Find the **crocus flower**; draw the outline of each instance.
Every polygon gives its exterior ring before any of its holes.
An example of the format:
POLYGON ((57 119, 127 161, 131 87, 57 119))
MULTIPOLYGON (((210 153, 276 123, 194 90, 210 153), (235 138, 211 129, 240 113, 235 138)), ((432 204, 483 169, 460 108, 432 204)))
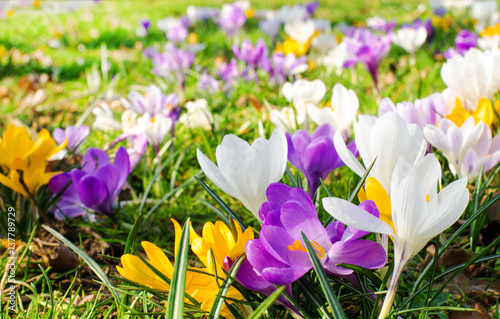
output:
POLYGON ((434 237, 450 227, 462 214, 468 204, 469 198, 467 186, 467 178, 463 178, 450 184, 439 192, 441 176, 441 170, 439 162, 434 155, 429 154, 414 165, 403 157, 398 160, 392 176, 390 198, 392 217, 392 225, 358 207, 347 201, 337 198, 323 198, 323 205, 326 211, 339 221, 363 231, 380 233, 391 237, 394 244, 394 270, 386 297, 379 318, 385 318, 391 309, 401 274, 408 262, 434 237))
MULTIPOLYGON (((185 293, 189 295, 200 304, 201 311, 209 312, 219 291, 223 281, 220 277, 224 272, 217 272, 213 266, 210 251, 201 245, 205 244, 222 254, 231 253, 238 256, 244 253, 243 247, 245 234, 239 229, 238 234, 244 238, 237 240, 238 245, 234 245, 236 240, 226 226, 205 224, 203 237, 198 236, 191 227, 190 239, 192 250, 198 255, 202 250, 206 254, 199 259, 203 262, 203 268, 189 267, 186 272, 186 280, 185 293), (214 232, 209 234, 209 230, 214 232), (207 227, 207 233, 204 232, 207 227)), ((121 257, 122 267, 117 266, 118 272, 127 279, 161 291, 169 291, 170 287, 137 256, 126 254, 121 257)), ((168 278, 172 278, 174 270, 172 263, 160 248, 149 242, 143 241, 142 245, 149 259, 148 263, 168 278)), ((230 286, 226 296, 232 299, 244 299, 236 288, 230 286)), ((172 219, 175 229, 175 242, 179 243, 181 234, 181 227, 176 221, 172 219)), ((224 303, 220 314, 226 318, 235 318, 224 303)), ((186 298, 184 304, 191 304, 190 300, 186 298)), ((177 258, 177 244, 175 248, 175 258, 177 258)), ((228 298, 225 303, 233 303, 228 298)), ((229 258, 225 255, 223 259, 229 258)))
POLYGON ((432 20, 429 18, 425 20, 421 20, 420 18, 416 18, 411 24, 412 25, 404 24, 403 23, 402 28, 405 28, 410 27, 414 29, 419 29, 417 28, 423 27, 426 29, 427 35, 427 41, 429 41, 432 37, 434 33, 433 25, 432 24, 432 20))
POLYGON ((295 131, 297 128, 296 117, 293 108, 289 107, 284 107, 280 110, 272 109, 269 116, 270 121, 276 126, 281 128, 284 131, 295 131))
POLYGON ((363 63, 366 67, 372 78, 376 86, 378 82, 378 68, 381 61, 389 52, 391 45, 391 35, 381 36, 374 35, 369 29, 356 28, 352 37, 345 38, 346 47, 352 56, 345 62, 344 67, 350 67, 359 62, 363 63))
POLYGON ((326 92, 326 88, 324 83, 320 80, 308 81, 303 79, 299 79, 292 84, 288 82, 284 84, 282 91, 283 91, 283 94, 288 101, 292 101, 294 106, 297 111, 297 122, 300 124, 304 122, 307 114, 306 109, 307 104, 311 104, 316 105, 322 100, 326 92))
POLYGON ((351 127, 357 115, 359 108, 359 101, 356 93, 352 89, 348 89, 338 82, 333 88, 330 105, 323 108, 319 108, 311 104, 307 104, 307 111, 312 121, 319 125, 328 124, 332 125, 335 131, 340 131, 347 138, 351 130, 351 127))
POLYGON ((245 62, 247 66, 242 73, 242 75, 247 77, 247 79, 255 79, 257 70, 259 67, 267 71, 271 70, 270 69, 270 64, 269 59, 267 55, 267 48, 264 40, 262 39, 257 40, 255 46, 250 40, 244 39, 241 45, 241 48, 236 45, 235 44, 232 48, 234 55, 240 60, 245 62))
POLYGON ((311 41, 311 46, 320 52, 324 54, 328 52, 337 46, 337 37, 333 34, 321 33, 313 38, 311 41))
POLYGON ((34 142, 25 126, 19 127, 11 123, 4 132, 0 141, 0 166, 9 169, 13 163, 19 159, 28 165, 28 164, 36 159, 44 162, 54 154, 65 148, 68 142, 65 139, 59 146, 46 129, 42 129, 37 135, 34 142))
POLYGON ((269 141, 259 137, 251 146, 247 142, 231 134, 224 137, 221 145, 217 146, 216 152, 217 166, 206 156, 198 149, 197 154, 198 161, 206 176, 217 186, 227 194, 240 200, 246 208, 258 218, 258 212, 260 207, 266 200, 266 189, 272 183, 278 182, 284 174, 287 162, 287 143, 285 135, 281 129, 277 128, 273 133, 269 141))
POLYGON ((183 88, 186 70, 192 66, 194 59, 194 55, 192 52, 188 52, 178 48, 171 43, 167 43, 164 52, 153 55, 153 73, 170 81, 176 80, 183 88))
POLYGON ((133 171, 145 153, 148 145, 148 141, 146 136, 141 134, 139 135, 135 135, 130 137, 129 140, 132 146, 132 147, 127 149, 127 152, 129 156, 130 164, 130 171, 133 171))
POLYGON ((434 93, 424 98, 415 100, 415 103, 407 102, 402 102, 395 105, 393 101, 388 98, 382 99, 378 111, 379 117, 388 112, 395 112, 408 124, 417 124, 422 130, 427 125, 436 125, 438 122, 446 112, 447 104, 446 106, 446 101, 442 94, 438 93, 434 93))
POLYGON ((455 39, 455 43, 456 49, 450 48, 444 52, 444 56, 446 59, 450 59, 457 54, 464 56, 467 51, 472 48, 477 47, 478 38, 477 34, 474 33, 468 30, 461 30, 457 35, 455 39))
POLYGON ((159 148, 163 141, 167 135, 171 130, 173 124, 171 119, 167 117, 160 113, 155 116, 151 116, 151 115, 147 113, 140 117, 137 121, 136 131, 134 128, 132 135, 141 134, 145 135, 149 143, 154 147, 156 154, 158 154, 159 148))
POLYGON ((392 19, 388 21, 381 17, 377 16, 369 18, 365 20, 368 27, 374 31, 380 31, 386 33, 390 32, 396 25, 396 20, 392 19))
MULTIPOLYGON (((370 269, 376 269, 384 266, 386 257, 384 249, 377 243, 360 238, 368 233, 350 227, 346 228, 339 222, 334 222, 325 228, 319 219, 314 205, 310 197, 302 189, 276 183, 270 185, 267 191, 268 201, 262 205, 259 215, 264 222, 258 239, 250 240, 246 245, 245 249, 248 261, 254 269, 255 273, 260 276, 269 283, 282 285, 291 283, 300 278, 313 267, 301 236, 302 231, 312 244, 325 270, 331 275, 347 277, 354 271, 338 266, 341 263, 351 264, 370 269)), ((379 214, 373 202, 367 202, 358 208, 376 219, 379 214)), ((241 274, 238 279, 245 284, 245 274, 241 274)))
POLYGON ((280 20, 274 19, 266 19, 268 20, 263 20, 259 22, 259 26, 263 32, 272 37, 276 37, 279 31, 281 24, 280 20))
POLYGON ((272 57, 272 64, 271 79, 279 83, 285 83, 288 78, 292 78, 296 75, 306 71, 308 67, 306 63, 306 57, 304 56, 297 58, 294 53, 292 53, 285 55, 279 52, 273 52, 272 57))
POLYGON ((464 56, 456 55, 443 64, 441 71, 441 76, 445 84, 455 92, 465 99, 465 103, 464 107, 468 109, 474 110, 481 98, 491 99, 500 86, 500 73, 495 71, 500 67, 500 55, 491 51, 487 51, 483 52, 475 48, 471 48, 464 56))
POLYGON ((287 22, 306 19, 308 15, 307 9, 302 5, 297 4, 292 6, 286 4, 282 6, 281 7, 278 13, 277 17, 281 22, 285 23, 287 22))
POLYGON ((185 107, 187 112, 181 115, 179 119, 179 122, 191 129, 200 127, 204 129, 208 130, 212 129, 212 125, 214 124, 214 120, 211 112, 208 106, 208 102, 204 99, 199 99, 195 101, 190 101, 186 103, 185 107))
POLYGON ((284 27, 285 33, 299 44, 304 44, 308 42, 314 34, 315 30, 315 26, 312 20, 301 21, 303 20, 292 20, 294 21, 287 22, 284 27))
MULTIPOLYGON (((56 142, 60 144, 67 140, 67 148, 71 151, 78 153, 79 151, 79 147, 88 136, 90 133, 90 129, 87 125, 83 125, 78 127, 70 126, 66 127, 66 129, 56 128, 53 133, 54 139, 56 142)), ((61 159, 67 154, 66 150, 60 150, 60 151, 52 155, 50 159, 53 160, 57 159, 61 159)))
POLYGON ((189 23, 185 24, 181 19, 172 18, 171 16, 167 18, 158 20, 157 25, 159 29, 166 33, 167 39, 175 43, 179 43, 183 41, 187 38, 189 32, 188 31, 187 27, 189 23))
POLYGON ((114 119, 113 113, 108 104, 102 103, 96 107, 91 111, 95 116, 95 120, 93 124, 93 128, 100 130, 107 131, 116 131, 121 129, 121 124, 114 119))
POLYGON ((390 192, 391 177, 395 166, 399 159, 404 156, 410 163, 415 163, 424 156, 427 146, 420 128, 415 124, 408 124, 399 116, 391 111, 378 118, 363 115, 359 116, 359 120, 355 132, 355 140, 357 148, 365 166, 364 168, 356 159, 355 155, 348 149, 340 132, 336 132, 334 139, 334 144, 337 152, 342 161, 358 175, 362 177, 366 171, 365 167, 369 167, 375 161, 369 175, 377 179, 388 193, 390 192))
POLYGON ((482 97, 474 111, 470 111, 464 108, 460 100, 458 99, 455 100, 455 106, 449 114, 445 116, 445 117, 453 122, 460 127, 469 117, 473 117, 477 124, 480 120, 486 124, 491 128, 498 123, 498 118, 495 113, 500 112, 500 103, 498 100, 495 104, 495 107, 493 107, 491 101, 482 97))
POLYGON ((405 50, 412 56, 414 56, 416 51, 422 46, 425 41, 427 37, 427 33, 426 28, 422 26, 415 29, 410 27, 404 28, 399 29, 398 31, 393 34, 392 41, 395 44, 401 47, 405 50))
POLYGON ((167 95, 162 93, 160 88, 154 85, 150 85, 144 95, 134 90, 130 91, 128 95, 128 100, 121 97, 121 103, 125 108, 133 111, 139 115, 142 115, 148 113, 152 116, 162 113, 167 117, 175 106, 177 106, 179 101, 176 93, 167 95))
POLYGON ((61 200, 58 204, 55 210, 55 214, 58 219, 63 219, 67 217, 73 218, 86 215, 85 208, 107 215, 113 215, 113 208, 116 203, 117 198, 123 187, 128 177, 130 169, 130 164, 129 157, 125 148, 120 147, 116 153, 113 164, 111 163, 107 155, 103 150, 95 148, 89 148, 84 155, 82 159, 82 169, 74 169, 70 172, 63 173, 52 177, 48 185, 50 189, 55 195, 62 191, 61 200))
POLYGON ((237 62, 234 58, 228 63, 224 62, 220 64, 217 74, 225 83, 224 88, 226 91, 239 76, 239 72, 237 64, 237 62))
POLYGON ((243 10, 240 6, 233 4, 223 4, 220 14, 217 20, 217 22, 222 29, 229 35, 234 35, 244 24, 246 20, 246 16, 243 10))
POLYGON ((476 23, 475 28, 477 32, 481 32, 486 26, 492 14, 493 13, 498 11, 498 5, 497 1, 493 0, 486 0, 484 1, 475 1, 472 3, 471 12, 472 17, 475 19, 476 23))
POLYGON ((440 121, 437 126, 428 125, 424 129, 424 135, 427 141, 436 148, 440 150, 447 159, 449 166, 451 172, 460 178, 468 175, 472 181, 476 178, 480 167, 484 164, 484 173, 497 165, 500 160, 500 138, 496 137, 492 139, 491 131, 488 125, 481 121, 476 124, 473 117, 470 117, 459 127, 451 121, 445 118, 440 121))
POLYGON ((219 82, 206 71, 204 71, 201 75, 199 80, 198 82, 198 86, 201 90, 206 91, 210 94, 214 94, 215 92, 219 91, 220 87, 219 82))
MULTIPOLYGON (((331 171, 344 165, 344 164, 338 155, 333 143, 333 139, 335 132, 332 126, 328 124, 323 124, 315 130, 311 136, 305 130, 298 130, 292 135, 286 132, 288 145, 288 160, 304 174, 308 181, 309 191, 310 196, 313 196, 316 190, 321 184, 321 180, 325 179, 331 171)), ((355 142, 351 142, 347 147, 357 157, 357 151, 355 142)))

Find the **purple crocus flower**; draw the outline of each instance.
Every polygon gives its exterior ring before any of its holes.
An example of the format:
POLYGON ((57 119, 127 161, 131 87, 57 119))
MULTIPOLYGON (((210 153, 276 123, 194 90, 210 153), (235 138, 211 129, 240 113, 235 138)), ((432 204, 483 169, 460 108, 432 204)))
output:
POLYGON ((308 66, 307 65, 306 56, 304 55, 298 58, 296 57, 294 53, 289 53, 286 57, 283 53, 277 52, 272 53, 272 64, 271 79, 278 83, 285 83, 288 78, 292 78, 292 83, 295 75, 303 72, 307 70, 308 66))
POLYGON ((90 129, 87 125, 83 125, 78 127, 72 126, 67 126, 64 130, 60 128, 56 128, 53 133, 53 137, 55 141, 59 144, 63 143, 66 139, 68 140, 67 145, 67 149, 77 152, 80 145, 87 138, 90 133, 90 129))
MULTIPOLYGON (((337 266, 342 263, 350 264, 370 269, 376 269, 384 266, 386 261, 386 254, 382 246, 372 241, 359 239, 368 233, 351 227, 346 227, 338 221, 332 223, 325 228, 319 219, 313 202, 306 192, 299 188, 293 188, 284 184, 274 183, 269 186, 266 193, 268 201, 262 205, 259 211, 259 215, 263 221, 262 228, 259 235, 259 239, 254 239, 247 242, 245 249, 248 262, 253 268, 254 272, 238 272, 237 280, 245 286, 250 285, 264 287, 265 281, 274 284, 289 284, 300 278, 313 267, 301 236, 302 231, 311 243, 326 272, 331 275, 346 277, 352 277, 352 270, 337 266)), ((379 213, 373 201, 365 201, 359 207, 378 217, 379 213)))
MULTIPOLYGON (((299 169, 306 177, 308 181, 309 191, 311 198, 321 183, 321 180, 325 179, 331 171, 344 165, 343 161, 339 157, 333 143, 333 138, 335 134, 333 127, 329 124, 323 124, 316 129, 311 136, 305 130, 298 130, 292 135, 286 133, 288 144, 288 159, 290 163, 299 169)), ((347 147, 357 156, 358 152, 354 140, 347 147)))
POLYGON ((218 77, 219 76, 224 83, 223 87, 224 91, 228 90, 232 85, 234 80, 235 82, 239 77, 239 72, 237 64, 237 62, 234 58, 228 63, 224 62, 220 64, 220 65, 217 72, 216 72, 218 77))
POLYGON ((315 12, 319 6, 320 4, 318 0, 314 1, 312 1, 305 4, 305 8, 309 16, 313 16, 315 12))
POLYGON ((241 7, 237 5, 231 4, 223 4, 220 14, 217 20, 218 25, 229 35, 234 35, 244 24, 246 20, 246 16, 241 7))
POLYGON ((166 34, 167 39, 172 42, 179 43, 185 40, 188 36, 189 32, 187 28, 183 23, 179 22, 178 24, 174 25, 170 28, 166 34))
POLYGON ((258 39, 255 45, 247 39, 244 39, 241 45, 241 48, 236 45, 232 47, 233 52, 238 59, 245 62, 248 66, 242 71, 242 76, 246 77, 246 80, 248 80, 256 78, 256 74, 258 67, 268 72, 272 71, 271 70, 271 64, 268 57, 267 52, 267 48, 264 39, 258 39))
POLYGON ((372 78, 377 88, 378 88, 378 67, 383 58, 388 54, 391 47, 391 39, 390 35, 378 36, 372 33, 369 29, 363 28, 357 28, 354 32, 353 36, 344 39, 347 50, 353 55, 345 62, 344 67, 350 67, 359 62, 363 63, 366 67, 372 78))
POLYGON ((151 21, 148 19, 142 19, 141 22, 142 27, 147 31, 148 31, 151 24, 151 21))
POLYGON ((82 170, 74 169, 70 172, 59 174, 52 177, 48 185, 49 188, 55 195, 62 191, 61 200, 54 209, 54 213, 57 219, 62 220, 68 217, 73 218, 86 216, 86 209, 90 209, 96 212, 104 214, 109 216, 113 214, 113 207, 116 203, 117 198, 123 187, 128 177, 130 169, 130 163, 129 156, 125 148, 120 147, 117 152, 113 163, 111 163, 107 155, 103 150, 95 148, 89 148, 83 157, 82 162, 82 170), (63 190, 67 185, 67 189, 63 190))
POLYGON ((121 97, 121 102, 124 107, 131 110, 140 115, 148 113, 152 116, 162 113, 166 116, 178 105, 179 101, 177 94, 173 93, 168 95, 162 93, 160 88, 154 85, 150 85, 144 95, 134 90, 130 91, 128 95, 128 100, 121 97))
POLYGON ((464 56, 469 49, 477 47, 478 35, 468 30, 461 30, 457 35, 455 39, 455 43, 456 49, 450 48, 444 52, 444 56, 446 59, 450 59, 457 54, 464 56))
POLYGON ((201 75, 199 80, 198 83, 198 87, 202 90, 207 92, 210 94, 214 94, 214 93, 219 91, 220 87, 220 85, 218 81, 213 77, 205 70, 201 75))
POLYGON ((194 53, 185 51, 171 43, 167 43, 164 53, 158 53, 153 55, 153 73, 162 77, 172 82, 176 80, 183 88, 184 84, 186 70, 192 66, 194 59, 194 53))
POLYGON ((150 59, 156 54, 158 54, 158 50, 154 47, 148 47, 144 49, 142 53, 143 53, 143 55, 150 59))

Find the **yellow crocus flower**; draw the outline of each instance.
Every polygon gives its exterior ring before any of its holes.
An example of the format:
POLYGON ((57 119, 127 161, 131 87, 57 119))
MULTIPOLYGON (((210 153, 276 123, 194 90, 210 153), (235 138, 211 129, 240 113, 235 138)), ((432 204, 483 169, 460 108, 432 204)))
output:
POLYGON ((487 36, 500 35, 500 23, 498 23, 498 24, 490 26, 489 26, 482 31, 480 35, 482 37, 487 36))
POLYGON ((35 195, 41 186, 45 185, 49 182, 51 177, 62 172, 46 172, 46 161, 42 158, 34 158, 28 165, 19 158, 15 158, 13 162, 10 166, 10 172, 8 177, 0 174, 0 183, 23 195, 24 197, 29 198, 29 196, 21 182, 21 173, 22 175, 22 180, 29 191, 31 195, 35 195))
MULTIPOLYGON (((192 249, 204 264, 205 268, 197 268, 191 267, 187 268, 185 292, 199 303, 201 310, 209 312, 222 283, 223 278, 216 278, 216 270, 213 266, 212 259, 214 259, 220 272, 217 272, 217 276, 223 275, 222 269, 225 257, 233 260, 240 256, 244 253, 244 247, 247 241, 253 238, 253 232, 249 229, 244 232, 236 225, 237 238, 235 238, 227 226, 221 222, 216 222, 216 224, 206 223, 203 230, 203 237, 200 237, 190 226, 190 240, 192 249)), ((170 287, 145 264, 137 256, 126 254, 121 257, 122 267, 117 267, 118 272, 128 280, 140 283, 154 289, 168 291, 170 287)), ((147 255, 149 263, 168 278, 172 278, 174 269, 172 264, 163 252, 154 244, 144 241, 142 245, 147 255)), ((177 253, 181 232, 181 227, 176 221, 172 219, 175 229, 175 254, 177 253)), ((231 287, 226 296, 232 299, 244 299, 237 289, 231 287)), ((220 314, 227 318, 234 318, 225 304, 220 314)), ((187 298, 184 303, 191 304, 187 298)), ((230 299, 225 302, 231 303, 230 299)))
POLYGON ((468 118, 472 116, 475 120, 476 125, 480 120, 487 124, 491 128, 492 125, 498 123, 498 118, 495 112, 499 114, 500 110, 500 104, 498 100, 496 104, 494 109, 490 100, 482 97, 479 101, 475 111, 470 112, 462 106, 462 104, 459 99, 456 99, 455 106, 450 114, 444 117, 454 122, 459 128, 468 118))
POLYGON ((35 158, 44 161, 51 156, 66 147, 67 141, 58 146, 47 130, 43 129, 39 132, 34 142, 26 128, 27 127, 18 127, 12 124, 7 127, 7 128, 0 140, 0 166, 5 166, 8 170, 17 158, 18 158, 25 162, 27 166, 35 158))

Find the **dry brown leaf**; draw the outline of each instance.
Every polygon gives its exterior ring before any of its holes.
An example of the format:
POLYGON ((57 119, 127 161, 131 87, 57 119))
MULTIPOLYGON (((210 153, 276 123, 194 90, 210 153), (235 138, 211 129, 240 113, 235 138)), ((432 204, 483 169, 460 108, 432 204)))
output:
POLYGON ((71 250, 65 245, 58 241, 59 246, 58 247, 58 251, 57 255, 53 258, 49 258, 49 264, 53 269, 55 271, 61 273, 68 271, 77 267, 81 264, 80 263, 78 255, 71 250))

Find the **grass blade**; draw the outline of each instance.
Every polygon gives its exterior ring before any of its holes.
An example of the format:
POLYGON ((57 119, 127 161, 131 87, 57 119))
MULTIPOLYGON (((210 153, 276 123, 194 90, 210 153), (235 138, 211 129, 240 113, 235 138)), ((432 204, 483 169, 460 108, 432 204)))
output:
MULTIPOLYGON (((218 295, 215 297, 213 305, 209 314, 207 318, 212 319, 219 318, 219 316, 225 301, 225 297, 230 288, 239 269, 242 263, 245 258, 245 255, 239 257, 237 261, 233 264, 228 274, 224 280, 219 291, 218 295)), ((218 279, 213 279, 216 280, 218 279)))
MULTIPOLYGON (((103 282, 109 287, 114 287, 107 276, 99 265, 83 251, 62 235, 58 232, 50 227, 46 226, 47 225, 42 225, 42 227, 67 246, 71 249, 83 259, 89 266, 92 270, 99 278, 103 282)), ((113 295, 117 304, 120 304, 120 297, 114 289, 110 289, 110 291, 113 295)))
POLYGON ((167 305, 166 318, 179 319, 183 319, 184 315, 184 299, 186 279, 187 264, 189 247, 189 228, 190 220, 188 218, 183 227, 174 266, 174 270, 171 282, 167 305))
POLYGON ((324 294, 329 304, 331 311, 332 309, 333 318, 338 319, 343 318, 347 319, 347 317, 343 310, 341 305, 336 296, 334 291, 329 282, 327 276, 315 251, 305 234, 301 231, 302 238, 314 267, 317 276, 322 288, 324 294))
POLYGON ((247 226, 238 215, 237 216, 228 205, 212 190, 202 181, 197 177, 195 175, 195 178, 205 190, 217 203, 226 213, 230 217, 238 222, 244 232, 246 230, 247 226))
POLYGON ((270 306, 274 304, 276 300, 281 294, 284 290, 286 286, 281 286, 260 304, 255 310, 248 318, 249 319, 256 319, 261 318, 264 313, 270 306))

